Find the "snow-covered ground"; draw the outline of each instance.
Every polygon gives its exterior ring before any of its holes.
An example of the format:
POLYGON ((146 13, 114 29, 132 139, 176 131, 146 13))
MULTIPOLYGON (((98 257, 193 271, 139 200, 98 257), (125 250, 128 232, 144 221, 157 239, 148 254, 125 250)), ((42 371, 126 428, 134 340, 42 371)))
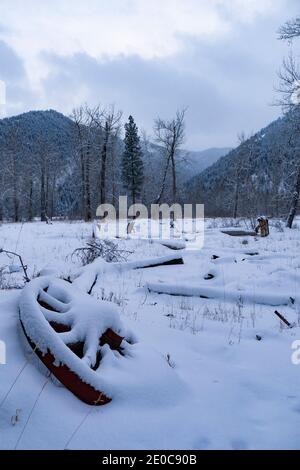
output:
MULTIPOLYGON (((9 259, 2 253, 0 266, 7 266, 1 275, 0 308, 0 340, 5 341, 7 349, 7 365, 0 365, 0 449, 282 449, 300 449, 300 367, 292 363, 292 343, 300 338, 300 229, 286 230, 278 223, 272 225, 270 238, 233 238, 221 233, 222 226, 229 224, 221 220, 206 220, 204 249, 192 250, 188 240, 182 253, 185 264, 147 269, 109 269, 101 274, 93 290, 95 299, 113 302, 118 309, 123 326, 134 333, 138 340, 136 355, 122 358, 111 357, 103 363, 102 374, 116 393, 113 401, 102 408, 93 408, 85 405, 64 388, 46 379, 44 372, 24 351, 19 329, 18 312, 22 281, 22 273, 8 274, 10 267, 18 264, 18 260, 9 259), (276 309, 295 327, 290 329, 284 326, 275 314, 276 309)), ((29 277, 33 277, 42 269, 55 269, 60 275, 71 276, 80 270, 79 262, 71 256, 76 248, 84 246, 92 231, 92 224, 56 222, 49 226, 41 223, 23 224, 5 224, 0 227, 0 247, 20 253, 28 267, 29 277)), ((157 243, 135 239, 118 241, 121 247, 131 252, 128 261, 157 258, 179 253, 157 243)))

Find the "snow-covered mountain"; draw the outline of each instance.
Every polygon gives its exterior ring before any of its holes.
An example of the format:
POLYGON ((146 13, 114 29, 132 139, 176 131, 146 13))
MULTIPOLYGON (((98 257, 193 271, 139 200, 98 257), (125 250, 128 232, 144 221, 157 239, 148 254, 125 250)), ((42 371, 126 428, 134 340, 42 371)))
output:
POLYGON ((278 119, 260 131, 206 169, 199 175, 192 178, 187 185, 187 198, 199 201, 205 204, 207 215, 233 215, 235 203, 238 204, 238 215, 247 215, 256 214, 260 212, 277 215, 285 213, 289 203, 290 195, 294 185, 295 177, 295 171, 300 162, 299 151, 300 144, 299 117, 293 113, 278 119))
POLYGON ((69 118, 54 110, 49 110, 45 111, 31 111, 20 115, 7 118, 0 120, 0 145, 2 146, 6 144, 13 131, 17 140, 19 144, 35 147, 37 143, 38 138, 42 136, 56 148, 68 153, 72 150, 74 124, 69 118))
POLYGON ((190 173, 190 177, 194 176, 195 174, 199 174, 209 167, 215 163, 222 157, 228 154, 232 149, 230 148, 210 148, 205 150, 199 151, 188 151, 186 156, 187 164, 185 170, 190 173))
MULTIPOLYGON (((48 196, 49 202, 48 212, 52 214, 77 216, 78 208, 80 204, 80 171, 78 137, 75 125, 71 119, 53 110, 46 111, 33 111, 16 116, 0 120, 0 155, 4 166, 9 170, 0 183, 0 193, 1 201, 0 208, 4 217, 19 219, 23 217, 27 218, 31 212, 38 216, 41 203, 41 176, 44 171, 46 180, 45 184, 49 186, 48 196)), ((198 152, 190 152, 182 150, 178 165, 178 180, 181 188, 193 176, 199 173, 215 162, 219 158, 227 153, 230 149, 210 149, 198 152)), ((146 204, 150 204, 156 197, 158 177, 161 178, 164 157, 161 147, 153 143, 148 142, 144 153, 145 179, 143 199, 146 204)), ((107 167, 107 177, 108 195, 114 191, 114 196, 123 189, 120 172, 123 145, 122 134, 115 144, 114 156, 109 159, 107 167), (114 169, 110 168, 110 162, 114 160, 114 169)), ((91 181, 92 189, 95 195, 99 188, 99 174, 101 170, 100 154, 101 138, 98 134, 99 141, 90 155, 91 181)), ((92 201, 93 213, 99 201, 96 196, 92 201)), ((168 198, 168 188, 166 188, 166 198, 168 198)))

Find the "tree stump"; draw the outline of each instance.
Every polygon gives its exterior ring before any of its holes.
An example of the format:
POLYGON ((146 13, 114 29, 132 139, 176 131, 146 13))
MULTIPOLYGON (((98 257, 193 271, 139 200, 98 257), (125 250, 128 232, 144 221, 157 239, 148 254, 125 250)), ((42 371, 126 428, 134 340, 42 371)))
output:
POLYGON ((269 222, 267 218, 265 217, 260 217, 257 219, 258 223, 258 224, 255 230, 255 231, 258 235, 260 232, 260 236, 263 237, 268 237, 270 233, 269 228, 269 222))

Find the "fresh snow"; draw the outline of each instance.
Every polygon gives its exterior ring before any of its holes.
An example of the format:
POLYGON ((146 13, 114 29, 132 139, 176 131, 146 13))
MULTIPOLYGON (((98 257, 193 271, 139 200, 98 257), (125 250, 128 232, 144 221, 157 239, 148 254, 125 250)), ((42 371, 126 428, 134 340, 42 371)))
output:
MULTIPOLYGON (((279 229, 272 224, 270 238, 238 239, 220 233, 228 223, 222 219, 206 222, 205 243, 202 250, 191 250, 188 241, 185 250, 177 253, 158 243, 139 239, 117 240, 121 247, 133 253, 124 265, 108 265, 100 259, 86 268, 81 268, 71 256, 74 249, 83 246, 92 233, 92 224, 55 222, 51 227, 41 223, 23 224, 5 224, 0 227, 0 247, 20 253, 29 268, 29 277, 43 274, 22 291, 15 288, 23 284, 22 273, 6 271, 0 280, 5 290, 0 291, 0 340, 5 341, 7 349, 7 365, 0 365, 0 449, 9 449, 300 449, 300 403, 299 386, 300 368, 291 362, 293 342, 300 339, 299 323, 300 251, 300 230, 279 229), (37 306, 33 299, 48 282, 52 286, 48 291, 57 307, 62 307, 62 317, 73 311, 73 321, 78 325, 77 336, 89 335, 89 325, 81 324, 79 311, 90 305, 91 321, 99 334, 108 324, 127 335, 132 331, 135 341, 121 358, 106 346, 99 370, 99 381, 114 395, 111 404, 96 409, 83 404, 66 389, 47 379, 44 371, 25 350, 20 338, 19 305, 30 315, 37 306), (151 259, 162 260, 173 256, 183 256, 185 264, 142 269, 151 259), (294 327, 289 329, 273 314, 276 308, 294 327), (73 286, 54 278, 58 276, 75 278, 73 286), (97 277, 91 297, 86 294, 97 277), (98 309, 105 314, 98 318, 98 309), (204 293, 209 299, 198 297, 204 293)), ((2 265, 15 266, 19 263, 2 255, 2 265)))

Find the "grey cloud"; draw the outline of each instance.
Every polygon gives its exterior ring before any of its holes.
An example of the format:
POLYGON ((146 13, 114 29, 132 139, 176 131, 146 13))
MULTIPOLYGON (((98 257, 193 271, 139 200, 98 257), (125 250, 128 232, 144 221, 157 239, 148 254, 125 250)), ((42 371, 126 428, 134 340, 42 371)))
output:
POLYGON ((88 91, 86 99, 89 103, 100 102, 104 104, 115 102, 127 114, 133 114, 141 127, 151 130, 154 118, 159 114, 163 116, 172 116, 178 107, 188 106, 188 131, 190 135, 195 132, 194 144, 190 137, 188 143, 195 147, 220 144, 225 145, 223 137, 216 143, 213 134, 217 134, 219 129, 226 130, 228 120, 224 119, 230 112, 230 104, 220 89, 218 85, 194 72, 187 72, 166 61, 146 61, 137 57, 121 58, 105 62, 98 62, 84 54, 79 54, 72 57, 64 58, 46 55, 47 63, 51 65, 54 70, 44 83, 45 91, 51 103, 60 103, 63 109, 70 97, 70 89, 75 100, 83 83, 88 91))
POLYGON ((3 81, 10 82, 16 82, 21 80, 25 77, 25 72, 22 60, 18 56, 5 42, 0 40, 0 77, 3 81))
POLYGON ((4 81, 6 85, 7 107, 7 114, 16 114, 21 112, 28 108, 33 107, 36 102, 36 97, 29 84, 22 59, 18 56, 12 48, 8 46, 6 42, 0 40, 0 80, 4 81))
MULTIPOLYGON (((248 133, 258 130, 280 115, 280 109, 271 106, 275 99, 276 72, 279 68, 282 58, 287 51, 287 46, 276 39, 276 32, 281 24, 296 13, 297 2, 293 0, 286 0, 290 11, 270 12, 269 17, 261 17, 251 24, 241 26, 236 24, 231 34, 222 38, 197 39, 191 36, 181 36, 182 52, 172 57, 162 60, 158 59, 146 60, 136 56, 120 56, 113 59, 97 60, 84 53, 67 56, 62 56, 44 51, 40 56, 50 73, 43 82, 44 97, 31 96, 29 91, 22 96, 22 90, 18 89, 20 100, 24 99, 24 108, 29 107, 25 104, 55 108, 62 112, 69 113, 73 107, 83 102, 108 104, 113 103, 124 111, 125 116, 133 114, 140 126, 151 132, 153 120, 158 114, 164 117, 172 116, 178 107, 188 106, 187 131, 187 146, 194 150, 212 146, 232 146, 236 144, 236 134, 242 130, 248 133)), ((10 75, 21 71, 23 65, 11 58, 10 75)))
POLYGON ((62 111, 79 95, 83 84, 87 91, 84 98, 90 103, 115 103, 127 114, 133 113, 142 127, 151 130, 153 120, 157 115, 170 116, 175 112, 177 107, 188 106, 188 145, 193 148, 201 148, 209 146, 226 146, 235 144, 237 133, 243 129, 249 132, 266 124, 279 114, 279 110, 270 106, 274 96, 273 87, 276 80, 276 73, 280 60, 269 63, 244 48, 237 50, 230 44, 223 44, 224 47, 209 46, 195 42, 189 37, 185 54, 169 60, 144 60, 138 57, 123 57, 100 62, 84 54, 78 54, 71 57, 60 57, 48 54, 43 56, 52 71, 44 83, 45 91, 50 103, 58 103, 62 111))

